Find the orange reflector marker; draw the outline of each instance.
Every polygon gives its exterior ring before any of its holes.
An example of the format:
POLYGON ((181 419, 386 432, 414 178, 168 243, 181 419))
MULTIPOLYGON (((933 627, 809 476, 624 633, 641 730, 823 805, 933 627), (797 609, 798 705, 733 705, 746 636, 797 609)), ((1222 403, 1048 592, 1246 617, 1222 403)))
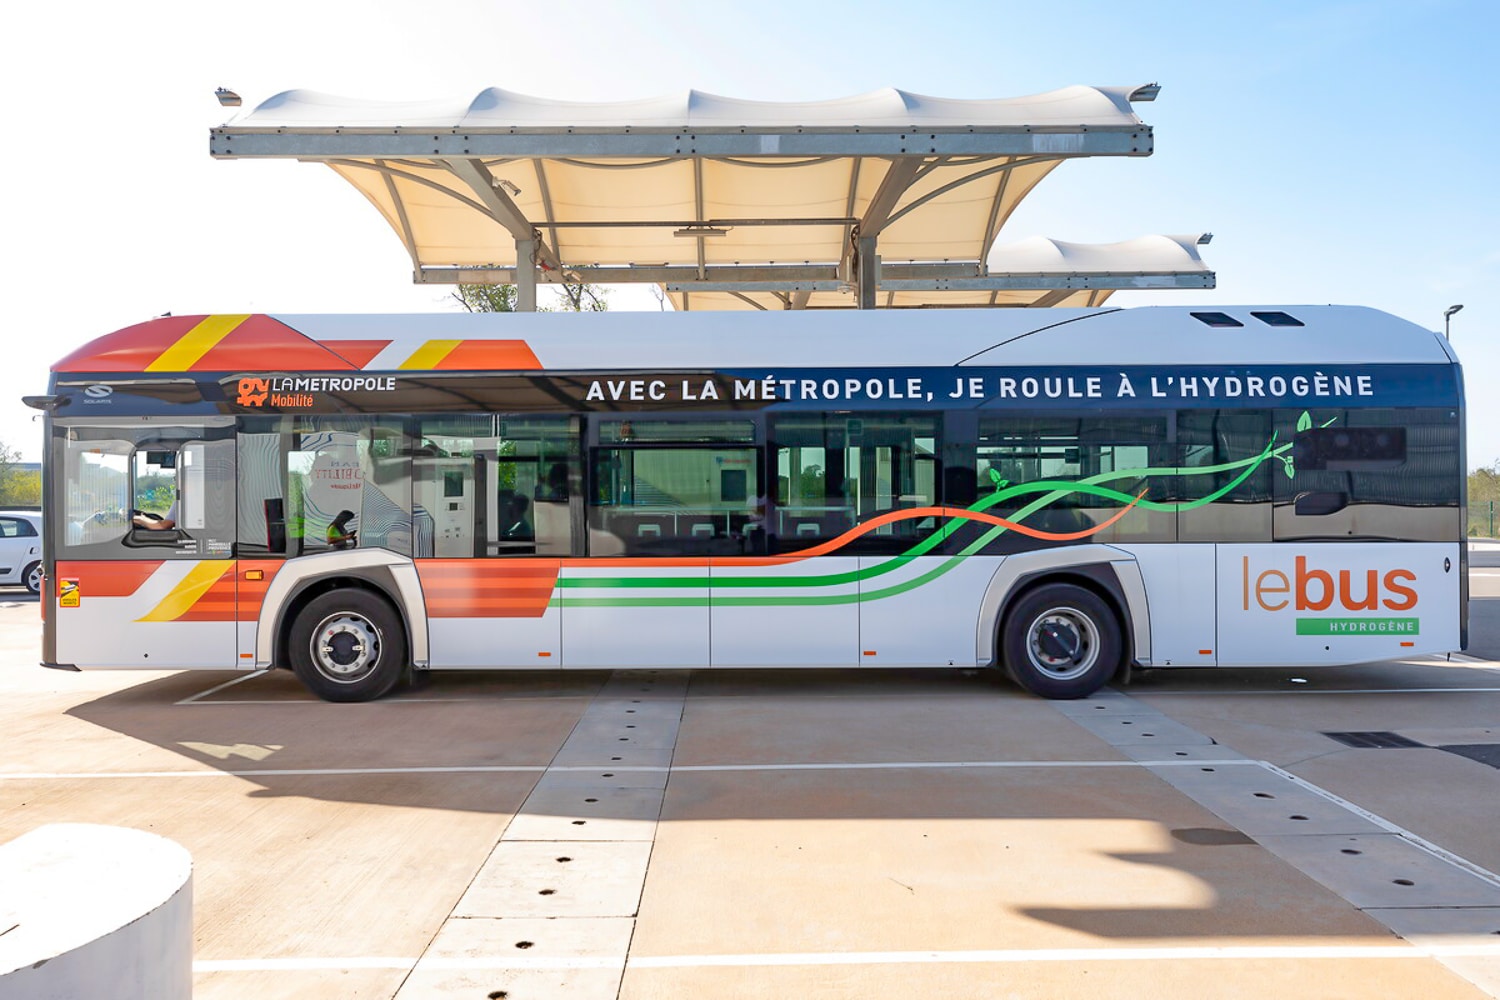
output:
POLYGON ((863 656, 873 656, 877 655, 877 652, 873 650, 867 650, 863 651, 863 656))
POLYGON ((549 651, 539 651, 537 655, 540 657, 545 658, 551 657, 552 653, 549 651))
POLYGON ((1401 641, 1400 644, 1403 647, 1412 647, 1416 644, 1411 641, 1401 641))
POLYGON ((259 569, 251 569, 244 572, 244 579, 254 581, 264 580, 264 571, 259 569))
POLYGON ((1211 649, 1201 649, 1198 651, 1200 655, 1211 655, 1214 651, 1211 649))
POLYGON ((243 659, 251 658, 255 657, 253 653, 242 653, 238 656, 243 659))

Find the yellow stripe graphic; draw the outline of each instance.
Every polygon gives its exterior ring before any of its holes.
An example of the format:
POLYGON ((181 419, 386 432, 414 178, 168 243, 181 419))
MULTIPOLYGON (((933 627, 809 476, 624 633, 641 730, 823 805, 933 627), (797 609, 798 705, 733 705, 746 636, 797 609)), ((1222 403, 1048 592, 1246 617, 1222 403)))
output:
POLYGON ((399 370, 424 369, 432 369, 457 347, 463 341, 459 340, 428 340, 404 362, 399 366, 399 370))
POLYGON ((250 318, 250 314, 208 316, 186 333, 156 359, 145 367, 147 372, 174 371, 187 371, 209 351, 246 320, 250 318))
POLYGON ((201 562, 195 565, 152 611, 137 620, 143 622, 158 622, 175 620, 188 611, 216 582, 233 569, 236 564, 233 560, 201 562))

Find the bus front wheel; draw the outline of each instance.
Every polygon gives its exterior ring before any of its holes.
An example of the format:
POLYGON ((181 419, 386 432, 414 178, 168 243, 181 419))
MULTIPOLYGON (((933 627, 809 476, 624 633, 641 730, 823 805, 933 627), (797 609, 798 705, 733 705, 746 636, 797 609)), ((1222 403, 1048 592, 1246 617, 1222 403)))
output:
POLYGON ((1033 694, 1050 699, 1073 699, 1085 697, 1100 689, 1118 670, 1124 653, 1119 620, 1106 602, 1090 590, 1072 584, 1052 583, 1037 588, 1021 596, 1006 617, 1000 645, 1006 671, 1015 682, 1033 694))
POLYGON ((294 672, 312 692, 327 701, 354 702, 377 699, 389 692, 401 677, 407 656, 405 635, 398 615, 385 600, 364 590, 349 588, 327 592, 311 600, 294 619, 290 635, 290 660, 294 672))

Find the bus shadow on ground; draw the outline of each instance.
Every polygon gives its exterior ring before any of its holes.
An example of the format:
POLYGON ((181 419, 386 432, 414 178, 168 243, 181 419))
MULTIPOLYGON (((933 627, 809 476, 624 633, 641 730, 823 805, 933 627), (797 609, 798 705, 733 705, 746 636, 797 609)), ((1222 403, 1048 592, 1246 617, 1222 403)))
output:
MULTIPOLYGON (((929 893, 947 894, 967 906, 1106 938, 1208 938, 1226 934, 1323 937, 1376 933, 1374 923, 1053 709, 986 673, 938 670, 726 671, 692 673, 669 766, 620 773, 623 796, 599 796, 590 817, 640 821, 638 795, 645 775, 660 775, 651 878, 679 888, 701 883, 708 865, 727 900, 778 898, 795 886, 837 894, 876 880, 869 905, 897 913, 929 893)), ((182 770, 216 769, 236 776, 231 796, 323 800, 408 809, 519 813, 610 675, 606 673, 449 673, 383 701, 346 706, 319 702, 285 671, 257 676, 205 695, 237 675, 195 672, 150 681, 73 708, 71 716, 168 751, 183 760, 182 770)), ((188 793, 175 777, 167 795, 188 793)))

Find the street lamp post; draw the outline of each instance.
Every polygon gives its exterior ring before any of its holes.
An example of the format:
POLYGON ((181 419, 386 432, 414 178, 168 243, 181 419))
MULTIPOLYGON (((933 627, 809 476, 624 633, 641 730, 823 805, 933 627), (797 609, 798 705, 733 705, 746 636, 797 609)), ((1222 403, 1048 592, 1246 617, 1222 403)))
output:
POLYGON ((1445 339, 1451 339, 1449 336, 1449 327, 1452 316, 1464 308, 1463 304, 1455 304, 1446 309, 1443 314, 1445 327, 1445 339))

